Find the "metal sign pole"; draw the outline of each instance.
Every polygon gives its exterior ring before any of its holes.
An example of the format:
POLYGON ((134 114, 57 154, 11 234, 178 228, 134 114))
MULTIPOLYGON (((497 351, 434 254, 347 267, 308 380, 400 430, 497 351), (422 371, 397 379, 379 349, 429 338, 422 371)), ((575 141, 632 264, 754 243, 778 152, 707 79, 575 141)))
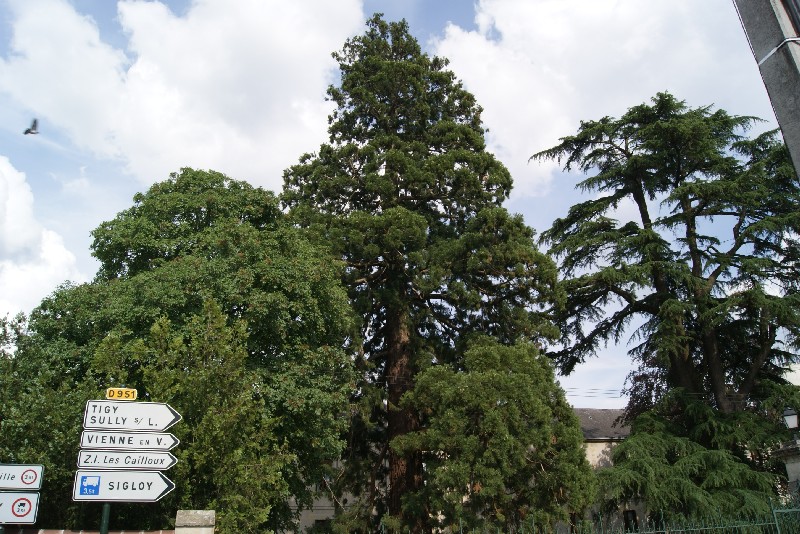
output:
MULTIPOLYGON (((109 527, 110 511, 110 503, 106 502, 107 503, 103 503, 102 514, 100 529, 100 534, 108 534, 109 527)), ((4 534, 1 531, 0 534, 4 534)))

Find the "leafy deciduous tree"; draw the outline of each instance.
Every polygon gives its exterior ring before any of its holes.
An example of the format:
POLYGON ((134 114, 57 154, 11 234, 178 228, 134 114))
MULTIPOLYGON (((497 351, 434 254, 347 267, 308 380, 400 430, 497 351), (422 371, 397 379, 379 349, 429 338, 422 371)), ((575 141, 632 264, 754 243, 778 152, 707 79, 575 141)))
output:
MULTIPOLYGON (((223 413, 215 417, 191 416, 202 432, 181 447, 187 461, 176 470, 188 469, 184 484, 206 481, 205 465, 220 459, 228 462, 276 453, 295 460, 280 465, 281 482, 274 492, 252 499, 254 525, 263 525, 266 512, 270 527, 290 524, 289 495, 302 507, 311 504, 312 489, 341 450, 349 397, 353 386, 352 364, 345 351, 353 322, 350 305, 340 281, 340 266, 324 249, 311 245, 296 228, 288 227, 273 195, 218 173, 185 169, 135 198, 135 205, 95 230, 94 250, 102 265, 93 283, 59 288, 32 313, 28 333, 21 338, 13 362, 21 400, 40 395, 43 412, 59 418, 59 434, 36 440, 28 457, 38 454, 46 462, 51 489, 45 495, 43 511, 52 509, 56 515, 42 514, 41 523, 64 527, 65 513, 68 525, 85 525, 89 506, 69 503, 84 400, 98 397, 106 386, 127 385, 138 389, 143 399, 151 396, 175 404, 176 409, 204 401, 198 408, 230 406, 232 416, 244 409, 242 420, 231 420, 223 413), (199 349, 200 324, 208 324, 221 359, 218 367, 198 367, 197 374, 180 378, 190 367, 159 368, 156 356, 172 363, 180 357, 206 357, 199 349), (255 436, 250 444, 214 444, 223 428, 255 436), (233 371, 239 363, 248 367, 229 377, 240 380, 237 392, 216 390, 211 386, 223 384, 222 369, 233 371), (211 397, 200 400, 179 384, 198 379, 211 397), (153 338, 153 324, 161 334, 162 348, 145 350, 153 338), (206 308, 212 301, 219 304, 228 326, 206 308), (170 346, 167 340, 183 335, 186 345, 170 346), (257 399, 266 423, 251 412, 257 399), (169 394, 154 387, 160 376, 172 382, 160 382, 169 394), (246 359, 240 359, 239 344, 246 343, 246 359), (273 439, 260 440, 268 430, 273 439)), ((236 501, 234 486, 221 480, 212 493, 185 488, 196 508, 212 502, 228 507, 220 510, 222 522, 239 525, 246 503, 236 501)), ((25 416, 16 403, 3 408, 3 430, 0 442, 2 452, 18 450, 20 436, 33 435, 43 422, 25 416)), ((113 508, 116 518, 128 517, 128 525, 162 527, 175 511, 164 503, 145 516, 121 505, 113 508)), ((274 474, 269 470, 251 481, 257 486, 274 474)))
MULTIPOLYGON (((38 523, 49 522, 55 525, 76 524, 93 511, 91 506, 85 510, 64 504, 71 500, 71 484, 74 477, 83 411, 86 400, 96 394, 96 389, 81 380, 69 353, 69 346, 57 340, 43 350, 32 351, 25 318, 21 316, 12 319, 2 319, 2 353, 0 357, 0 463, 42 464, 44 468, 38 514, 38 523)), ((94 510, 99 518, 99 508, 94 510)))

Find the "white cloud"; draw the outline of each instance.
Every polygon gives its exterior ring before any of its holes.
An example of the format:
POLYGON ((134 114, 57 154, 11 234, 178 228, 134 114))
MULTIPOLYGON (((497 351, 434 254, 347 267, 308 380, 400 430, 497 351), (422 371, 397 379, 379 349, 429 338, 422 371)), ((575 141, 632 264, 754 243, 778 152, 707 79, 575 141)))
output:
POLYGON ((64 178, 59 175, 51 174, 51 178, 55 181, 61 184, 62 189, 67 195, 76 196, 90 192, 91 188, 90 182, 86 174, 86 166, 80 166, 78 170, 78 176, 75 178, 64 178))
POLYGON ((39 228, 32 221, 31 207, 33 202, 33 196, 27 183, 24 174, 15 170, 7 158, 0 156, 0 258, 23 257, 30 256, 30 244, 36 240, 39 234, 39 228))
POLYGON ((78 282, 83 281, 82 275, 78 272, 74 255, 65 248, 61 236, 45 228, 33 217, 33 196, 24 174, 16 170, 6 157, 0 156, 0 316, 13 315, 21 311, 28 313, 51 291, 60 283, 68 279, 78 282))
POLYGON ((120 156, 119 148, 109 136, 109 124, 120 104, 126 58, 123 53, 101 42, 96 25, 90 17, 79 15, 64 0, 12 0, 9 5, 13 15, 12 54, 7 60, 0 60, 0 89, 40 117, 40 131, 56 128, 66 133, 78 147, 91 150, 102 156, 109 157, 120 156))
MULTIPOLYGON (((178 17, 160 2, 124 1, 118 3, 118 22, 127 39, 114 39, 125 48, 116 48, 102 39, 96 20, 76 12, 67 0, 9 0, 4 7, 10 31, 7 51, 0 59, 0 91, 16 118, 38 116, 42 134, 22 145, 10 147, 20 158, 33 153, 38 163, 29 166, 33 184, 60 184, 60 195, 74 203, 59 207, 58 195, 49 189, 35 206, 27 179, 4 159, 0 188, 3 213, 0 231, 0 313, 29 310, 64 280, 83 281, 74 258, 62 241, 86 247, 85 231, 126 205, 111 209, 108 202, 131 198, 124 193, 132 185, 118 170, 120 165, 143 186, 162 180, 181 167, 211 168, 278 191, 282 184, 282 172, 304 152, 316 150, 326 138, 327 115, 332 107, 324 101, 327 85, 335 80, 336 67, 330 52, 340 49, 345 39, 364 29, 359 0, 289 2, 274 0, 196 0, 178 17), (56 157, 81 171, 77 174, 55 164, 56 157), (40 221, 44 220, 60 234, 48 230, 40 221), (79 238, 74 235, 78 227, 85 233, 79 238)), ((79 265, 91 263, 83 251, 79 265)))
POLYGON ((340 48, 346 38, 362 30, 363 20, 358 0, 293 2, 254 0, 206 0, 193 2, 187 13, 178 17, 160 2, 124 1, 119 3, 119 21, 130 42, 125 53, 101 42, 95 21, 77 13, 63 0, 13 0, 11 5, 13 13, 12 57, 0 64, 0 88, 67 134, 74 144, 104 157, 119 158, 140 182, 147 184, 166 179, 169 173, 185 166, 216 169, 237 178, 277 190, 282 184, 282 169, 296 162, 301 153, 315 149, 324 141, 330 107, 323 99, 336 67, 329 53, 340 48))
POLYGON ((531 154, 555 145, 560 137, 574 133, 582 120, 621 115, 629 107, 647 101, 659 91, 669 91, 692 106, 714 104, 738 115, 756 115, 774 121, 770 105, 732 3, 728 0, 648 0, 593 0, 565 2, 561 0, 480 0, 476 10, 477 31, 466 31, 450 24, 443 38, 436 43, 436 53, 451 59, 451 67, 485 109, 484 122, 490 129, 489 146, 513 172, 516 195, 540 195, 549 191, 556 165, 525 164, 531 154))

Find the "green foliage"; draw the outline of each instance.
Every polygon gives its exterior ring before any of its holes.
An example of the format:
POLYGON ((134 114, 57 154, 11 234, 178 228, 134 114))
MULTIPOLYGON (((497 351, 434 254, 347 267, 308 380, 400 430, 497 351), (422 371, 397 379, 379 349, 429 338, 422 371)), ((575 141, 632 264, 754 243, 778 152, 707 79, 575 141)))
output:
POLYGON ((411 451, 405 457, 387 446, 391 439, 420 429, 420 416, 409 406, 400 407, 401 396, 412 389, 418 372, 432 364, 447 363, 460 369, 467 336, 476 332, 490 335, 505 343, 539 339, 557 334, 542 312, 544 301, 556 300, 554 263, 535 248, 533 231, 501 206, 513 185, 508 170, 486 149, 479 105, 446 68, 447 60, 423 54, 405 22, 389 23, 377 15, 368 21, 366 33, 348 40, 334 58, 340 63, 341 83, 327 91, 337 108, 329 118, 330 142, 285 171, 281 200, 291 217, 346 263, 344 279, 352 303, 362 321, 358 364, 362 377, 343 470, 334 476, 333 493, 356 495, 345 520, 351 529, 374 530, 387 513, 412 530, 421 530, 428 518, 418 510, 403 509, 402 497, 420 490, 426 476, 419 453, 411 451))
MULTIPOLYGON (((522 334, 535 339, 548 324, 537 313, 518 313, 536 297, 551 295, 556 273, 550 260, 533 247, 533 231, 501 207, 512 186, 508 170, 485 148, 478 104, 446 68, 447 60, 423 55, 405 22, 387 23, 377 16, 369 22, 366 34, 349 40, 336 56, 342 72, 341 86, 329 88, 329 97, 339 106, 330 118, 331 144, 322 145, 318 154, 307 154, 285 173, 282 201, 296 222, 313 230, 347 262, 346 278, 352 299, 372 330, 379 329, 384 317, 383 304, 412 306, 414 323, 420 323, 442 357, 458 343, 461 332, 470 329, 485 331, 510 342, 522 334)), ((367 338, 369 349, 378 341, 367 338)))
MULTIPOLYGON (((690 499, 681 513, 694 516, 712 510, 718 499, 754 511, 750 498, 735 499, 710 490, 723 473, 732 491, 763 490, 763 476, 749 470, 776 470, 764 457, 781 431, 778 425, 781 406, 793 405, 796 392, 784 386, 783 372, 799 358, 796 350, 800 325, 797 252, 800 227, 800 183, 777 132, 768 132, 749 140, 743 134, 757 119, 735 116, 709 107, 691 108, 667 93, 658 93, 650 103, 632 107, 621 117, 582 122, 577 134, 563 138, 557 146, 534 155, 533 160, 557 159, 568 172, 574 168, 590 175, 578 185, 595 197, 575 205, 541 237, 560 260, 567 305, 553 311, 561 331, 561 347, 552 354, 564 372, 569 372, 609 341, 617 342, 631 333, 631 355, 640 367, 629 376, 628 420, 657 406, 675 407, 668 396, 679 391, 689 399, 679 410, 669 411, 671 426, 658 430, 666 448, 650 448, 648 462, 661 462, 662 472, 650 467, 656 486, 647 490, 650 478, 620 469, 631 480, 618 482, 617 499, 638 493, 653 510, 683 498, 690 499), (688 471, 693 469, 693 479, 677 484, 688 471), (728 465, 734 457, 743 463, 728 465), (675 480, 675 487, 660 485, 675 480)), ((646 451, 650 439, 644 433, 634 436, 622 450, 646 451)))
POLYGON ((227 328, 225 318, 216 302, 207 302, 202 316, 190 317, 182 332, 176 332, 166 319, 159 320, 152 328, 150 338, 137 344, 144 362, 144 380, 149 398, 154 401, 168 401, 184 418, 172 431, 182 442, 175 452, 180 461, 171 472, 177 489, 162 505, 167 509, 217 509, 217 527, 221 533, 259 533, 269 526, 271 508, 287 501, 290 491, 282 470, 290 469, 297 456, 288 451, 276 429, 276 413, 265 409, 264 397, 267 389, 258 372, 246 368, 246 328, 241 321, 227 328))
POLYGON ((447 366, 430 367, 419 375, 414 389, 403 400, 422 413, 425 420, 424 430, 396 438, 391 445, 396 448, 423 451, 427 477, 425 488, 416 494, 406 496, 407 505, 439 518, 438 527, 499 528, 506 530, 525 521, 547 526, 568 518, 569 511, 582 511, 592 503, 595 495, 595 480, 585 456, 583 438, 576 415, 565 399, 563 391, 556 385, 550 362, 530 342, 504 346, 488 338, 477 339, 465 354, 463 372, 447 366))
POLYGON ((351 361, 345 351, 355 324, 345 290, 340 285, 341 265, 287 224, 272 194, 213 172, 185 169, 135 198, 135 205, 95 230, 95 252, 102 265, 93 283, 60 287, 33 312, 10 365, 18 394, 3 407, 0 459, 18 456, 24 439, 31 443, 25 458, 39 457, 45 463, 50 491, 44 492, 39 524, 56 527, 97 525, 97 506, 69 502, 85 399, 100 398, 105 387, 125 385, 137 388, 142 399, 156 398, 182 410, 188 424, 175 428, 190 437, 177 452, 185 460, 173 469, 184 486, 142 515, 140 505, 114 505, 112 519, 133 528, 161 528, 171 523, 178 503, 192 509, 214 504, 229 532, 288 526, 294 516, 289 496, 302 507, 310 504, 313 488, 342 450, 348 402, 354 383, 351 361), (205 469, 214 462, 230 467, 231 475, 250 477, 242 486, 260 495, 245 493, 220 471, 205 469), (40 405, 42 420, 29 417, 25 402, 40 405), (192 363, 173 367, 182 357, 192 363))
POLYGON ((0 463, 42 464, 44 468, 38 517, 57 525, 73 524, 80 519, 82 510, 64 504, 71 499, 71 488, 74 477, 85 400, 96 397, 97 391, 89 384, 75 379, 74 364, 64 344, 57 341, 45 350, 32 350, 26 329, 27 324, 23 316, 12 319, 2 318, 2 351, 0 355, 0 463))
POLYGON ((276 230, 280 219, 277 206, 271 193, 243 182, 229 179, 221 173, 184 168, 178 173, 173 173, 170 179, 153 185, 147 193, 137 193, 134 197, 134 206, 120 213, 112 220, 103 223, 93 231, 93 254, 102 264, 97 278, 110 279, 133 275, 150 270, 173 259, 203 251, 209 256, 223 252, 227 243, 220 231, 220 226, 242 225, 255 230, 276 230))
POLYGON ((132 307, 140 314, 142 327, 146 330, 158 316, 154 307, 169 309, 175 315, 200 312, 203 297, 213 295, 228 316, 244 318, 249 326, 249 351, 255 363, 265 363, 287 345, 304 346, 340 345, 343 338, 349 335, 352 322, 349 305, 338 284, 339 266, 285 223, 273 193, 228 178, 216 172, 184 169, 169 180, 155 185, 145 194, 136 194, 134 206, 94 230, 93 254, 101 261, 98 281, 126 280, 138 286, 132 293, 147 302, 119 302, 118 313, 126 313, 132 307))
MULTIPOLYGON (((674 521, 707 519, 712 516, 741 518, 765 515, 770 511, 770 500, 774 495, 778 477, 770 473, 755 470, 742 459, 726 448, 708 448, 686 434, 683 421, 664 414, 666 405, 657 410, 640 415, 634 422, 631 435, 614 449, 612 455, 614 466, 600 471, 598 475, 606 505, 613 509, 621 505, 645 503, 651 519, 674 521)), ((733 424, 745 435, 751 430, 741 418, 726 421, 724 417, 716 417, 706 422, 715 425, 733 424)), ((681 402, 686 409, 704 409, 689 401, 681 402)), ((715 434, 729 436, 729 429, 716 428, 715 434)), ((763 457, 767 451, 755 451, 763 457)))
POLYGON ((576 204, 541 237, 561 260, 568 305, 558 314, 564 348, 553 355, 567 373, 608 340, 619 340, 633 322, 638 328, 633 339, 640 341, 630 353, 641 365, 641 374, 632 376, 632 413, 645 410, 669 387, 682 387, 695 395, 709 393, 708 401, 726 414, 736 410, 737 399, 749 399, 760 380, 776 380, 797 355, 789 349, 800 331, 796 285, 798 263, 792 259, 798 243, 800 186, 785 149, 773 131, 748 140, 740 134, 756 120, 706 108, 692 108, 663 92, 652 99, 652 105, 636 105, 620 118, 583 122, 576 135, 563 138, 558 146, 536 154, 533 158, 563 160, 565 170, 577 168, 592 175, 579 184, 582 189, 599 194, 595 199, 576 204), (623 203, 636 209, 632 220, 615 220, 623 203))

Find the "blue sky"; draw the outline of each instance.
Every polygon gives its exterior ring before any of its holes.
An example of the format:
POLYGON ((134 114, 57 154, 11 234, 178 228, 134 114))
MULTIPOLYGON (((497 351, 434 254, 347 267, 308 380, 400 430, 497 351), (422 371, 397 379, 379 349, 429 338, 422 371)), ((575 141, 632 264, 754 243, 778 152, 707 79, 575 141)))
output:
MULTIPOLYGON (((528 157, 575 131, 580 120, 614 116, 666 89, 693 106, 713 104, 736 114, 766 118, 763 130, 775 126, 774 115, 731 0, 336 0, 177 0, 161 2, 94 0, 0 0, 0 313, 28 312, 63 281, 88 282, 98 266, 90 255, 91 230, 132 204, 132 196, 184 166, 210 168, 279 192, 283 170, 324 141, 330 104, 324 101, 325 87, 338 79, 331 55, 348 37, 363 32, 365 19, 379 11, 391 20, 405 18, 427 53, 448 57, 452 69, 483 106, 489 147, 512 172, 516 186, 507 206, 540 233, 582 197, 573 189, 577 176, 565 176, 553 165, 527 163, 528 157), (22 135, 33 117, 39 118, 39 136, 22 135)), ((621 390, 629 366, 624 346, 611 348, 561 381, 575 406, 622 406, 626 400, 608 392, 621 390)))

